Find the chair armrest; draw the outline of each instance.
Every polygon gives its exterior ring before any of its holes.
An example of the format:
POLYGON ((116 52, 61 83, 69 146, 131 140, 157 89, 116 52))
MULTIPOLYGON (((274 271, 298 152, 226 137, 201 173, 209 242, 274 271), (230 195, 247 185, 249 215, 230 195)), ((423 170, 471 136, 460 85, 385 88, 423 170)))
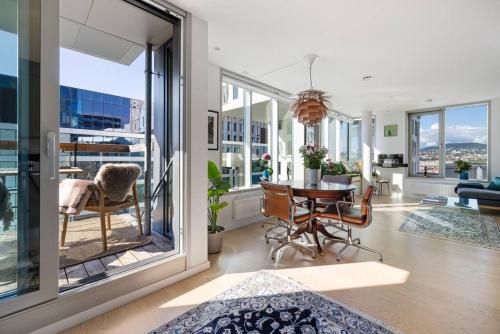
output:
POLYGON ((299 206, 301 207, 305 207, 308 209, 310 217, 309 220, 312 220, 314 211, 314 201, 312 200, 306 200, 302 201, 297 201, 290 206, 291 213, 290 211, 291 218, 291 221, 295 221, 295 208, 299 206))
POLYGON ((341 210, 339 209, 343 206, 350 206, 350 207, 354 206, 354 203, 349 201, 341 200, 342 201, 337 201, 336 204, 337 209, 337 213, 340 219, 340 221, 342 221, 341 210))

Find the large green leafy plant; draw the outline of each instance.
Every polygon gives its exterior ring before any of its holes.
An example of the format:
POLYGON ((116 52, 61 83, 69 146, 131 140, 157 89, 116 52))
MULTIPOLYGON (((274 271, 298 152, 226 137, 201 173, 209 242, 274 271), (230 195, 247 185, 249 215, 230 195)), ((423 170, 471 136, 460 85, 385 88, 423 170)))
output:
POLYGON ((217 219, 219 211, 226 207, 229 204, 226 202, 220 202, 220 197, 224 194, 228 192, 230 187, 228 182, 224 181, 221 173, 216 163, 210 160, 208 162, 208 178, 210 182, 210 186, 208 189, 208 209, 209 233, 216 233, 218 229, 217 224, 217 219))

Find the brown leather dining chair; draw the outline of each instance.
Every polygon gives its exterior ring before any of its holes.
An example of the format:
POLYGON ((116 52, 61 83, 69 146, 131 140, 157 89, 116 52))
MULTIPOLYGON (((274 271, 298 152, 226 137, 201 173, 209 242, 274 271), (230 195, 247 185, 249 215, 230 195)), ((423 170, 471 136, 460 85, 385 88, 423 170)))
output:
POLYGON ((294 199, 292 188, 288 185, 283 185, 266 182, 260 182, 263 191, 262 198, 262 204, 261 208, 262 214, 268 217, 274 217, 282 222, 286 223, 287 232, 286 237, 282 238, 275 236, 266 236, 266 243, 270 240, 276 240, 282 244, 272 250, 271 257, 274 260, 276 252, 286 246, 290 246, 299 249, 304 250, 311 253, 313 258, 317 256, 315 250, 308 247, 295 241, 292 235, 292 229, 296 227, 304 227, 309 223, 311 219, 315 218, 314 207, 314 202, 310 200, 298 201, 294 199))
POLYGON ((351 201, 339 201, 334 205, 327 206, 323 212, 318 213, 318 217, 321 218, 336 220, 347 226, 347 239, 343 240, 333 240, 336 242, 344 242, 345 244, 341 250, 337 254, 336 261, 340 261, 342 252, 350 246, 357 247, 379 255, 379 260, 383 262, 382 254, 375 250, 361 245, 360 238, 352 239, 352 228, 366 228, 372 223, 372 206, 371 201, 376 188, 372 185, 369 185, 365 192, 360 207, 355 207, 351 201))

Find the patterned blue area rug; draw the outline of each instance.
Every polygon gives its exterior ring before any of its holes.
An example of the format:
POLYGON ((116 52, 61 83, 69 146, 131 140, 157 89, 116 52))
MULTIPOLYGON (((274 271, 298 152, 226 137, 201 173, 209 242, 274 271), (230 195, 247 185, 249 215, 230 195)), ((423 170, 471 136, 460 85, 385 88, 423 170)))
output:
POLYGON ((399 333, 378 321, 348 307, 311 291, 290 279, 265 271, 261 271, 211 300, 204 303, 151 332, 149 334, 178 333, 212 333, 221 334, 240 333, 253 334, 262 333, 285 334, 309 334, 318 333, 359 334, 363 333, 378 334, 399 333))
POLYGON ((425 210, 418 209, 411 213, 400 227, 400 231, 426 235, 492 249, 500 250, 500 232, 499 225, 496 218, 492 216, 484 216, 474 215, 436 208, 425 210))

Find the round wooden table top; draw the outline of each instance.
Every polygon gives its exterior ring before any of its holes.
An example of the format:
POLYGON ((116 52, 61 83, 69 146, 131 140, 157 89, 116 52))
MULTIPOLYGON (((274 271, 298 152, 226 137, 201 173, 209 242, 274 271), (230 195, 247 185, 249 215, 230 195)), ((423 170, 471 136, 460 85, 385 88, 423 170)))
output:
POLYGON ((334 199, 343 197, 357 189, 356 185, 352 184, 346 184, 327 182, 320 181, 317 185, 313 186, 303 181, 285 181, 283 182, 279 182, 279 184, 283 184, 290 185, 292 188, 295 196, 306 197, 309 199, 324 198, 332 198, 334 199))

